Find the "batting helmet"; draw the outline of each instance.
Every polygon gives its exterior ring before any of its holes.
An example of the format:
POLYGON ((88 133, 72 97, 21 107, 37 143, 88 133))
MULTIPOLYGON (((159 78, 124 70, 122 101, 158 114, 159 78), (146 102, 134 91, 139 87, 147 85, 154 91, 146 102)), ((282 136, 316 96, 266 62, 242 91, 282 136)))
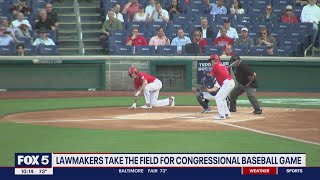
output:
POLYGON ((219 56, 216 54, 212 54, 208 60, 209 61, 211 62, 211 60, 215 60, 217 62, 221 61, 219 56))
POLYGON ((134 67, 130 67, 128 71, 128 74, 131 78, 132 76, 132 74, 135 74, 133 73, 138 74, 138 69, 137 68, 133 66, 134 67))

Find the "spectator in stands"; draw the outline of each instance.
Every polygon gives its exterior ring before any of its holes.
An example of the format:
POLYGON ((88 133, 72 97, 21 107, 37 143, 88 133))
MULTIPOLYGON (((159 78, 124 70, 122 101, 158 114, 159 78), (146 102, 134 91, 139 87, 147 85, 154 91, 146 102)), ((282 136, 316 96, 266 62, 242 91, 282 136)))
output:
POLYGON ((16 29, 17 30, 22 23, 26 23, 28 26, 29 30, 32 30, 32 28, 28 20, 25 20, 24 17, 23 13, 18 13, 17 15, 17 19, 11 22, 10 28, 13 30, 14 33, 16 29))
POLYGON ((136 13, 135 14, 133 20, 135 22, 146 22, 148 17, 148 16, 144 11, 144 7, 140 5, 139 8, 138 12, 136 13))
MULTIPOLYGON (((59 24, 59 20, 58 15, 53 9, 53 5, 51 3, 47 3, 45 7, 47 14, 47 18, 53 22, 56 29, 57 27, 58 29, 59 24)), ((40 19, 40 18, 41 17, 37 18, 40 19)))
POLYGON ((155 0, 149 0, 149 4, 150 3, 145 9, 146 14, 148 15, 148 19, 149 19, 153 18, 151 16, 153 12, 156 8, 155 7, 155 0))
POLYGON ((265 10, 265 13, 260 16, 260 22, 271 22, 273 26, 275 24, 277 20, 277 16, 273 13, 272 9, 272 5, 270 4, 268 5, 267 6, 265 10))
POLYGON ((32 37, 28 28, 28 25, 24 23, 23 22, 15 32, 15 37, 18 38, 30 38, 32 37))
POLYGON ((201 31, 197 30, 194 31, 193 41, 191 42, 196 43, 199 45, 200 45, 201 49, 201 52, 204 53, 204 47, 208 45, 207 41, 202 37, 202 35, 201 31))
POLYGON ((229 46, 228 44, 222 54, 223 55, 228 56, 232 56, 237 55, 233 52, 232 47, 232 46, 230 43, 229 46))
POLYGON ((317 39, 318 31, 319 31, 318 27, 320 20, 320 6, 319 8, 316 4, 316 0, 309 0, 309 4, 303 7, 301 14, 301 22, 308 23, 312 23, 313 25, 313 29, 314 35, 312 40, 312 44, 314 45, 317 39))
POLYGON ((170 5, 166 8, 169 13, 170 20, 171 18, 172 20, 173 14, 178 14, 183 13, 183 10, 180 6, 179 8, 178 0, 172 0, 171 3, 171 5, 170 5))
POLYGON ((217 1, 216 5, 215 3, 210 3, 210 0, 203 0, 205 1, 205 5, 207 6, 206 12, 208 13, 209 12, 213 15, 213 19, 215 19, 215 15, 218 14, 227 14, 227 9, 224 5, 224 0, 217 0, 217 1))
POLYGON ((235 43, 234 44, 234 45, 239 46, 244 46, 248 47, 249 50, 250 48, 250 47, 254 46, 254 42, 252 38, 248 36, 248 28, 245 27, 241 29, 241 34, 240 38, 236 39, 235 43))
POLYGON ((24 0, 19 0, 18 3, 14 4, 10 7, 10 13, 11 11, 13 15, 17 15, 20 12, 24 14, 30 14, 30 8, 26 5, 26 1, 24 0))
POLYGON ((245 14, 245 11, 242 7, 242 6, 240 2, 240 0, 234 0, 232 6, 231 4, 230 13, 233 14, 245 14))
POLYGON ((41 28, 37 31, 39 35, 39 37, 35 39, 34 43, 33 44, 34 46, 45 45, 55 45, 54 41, 50 38, 48 38, 48 30, 45 28, 43 27, 41 28))
POLYGON ((55 31, 56 29, 55 25, 49 18, 48 20, 47 11, 44 9, 43 9, 39 11, 40 18, 35 21, 36 22, 35 27, 36 31, 37 30, 45 28, 48 31, 55 31))
MULTIPOLYGON (((116 4, 115 7, 114 6, 112 10, 114 11, 114 18, 118 19, 120 22, 124 22, 124 20, 123 16, 120 12, 121 8, 120 4, 116 4)), ((108 14, 106 16, 106 21, 109 19, 108 14)))
POLYGON ((132 35, 128 36, 125 43, 127 44, 125 45, 138 46, 144 46, 148 45, 148 44, 144 36, 140 35, 139 34, 139 29, 136 27, 135 26, 132 30, 132 35))
POLYGON ((214 41, 214 45, 218 46, 222 46, 223 47, 223 51, 225 51, 227 45, 233 45, 233 39, 227 36, 227 29, 225 27, 221 27, 223 28, 220 28, 221 36, 217 37, 214 41))
POLYGON ((276 46, 277 44, 276 40, 273 36, 269 35, 269 30, 268 32, 267 28, 264 27, 260 29, 260 36, 257 38, 256 43, 257 46, 276 46))
MULTIPOLYGON (((296 5, 299 6, 304 6, 308 4, 308 0, 296 0, 296 5)), ((317 0, 317 5, 320 6, 320 0, 317 0)))
POLYGON ((283 14, 281 18, 282 23, 298 23, 297 17, 296 17, 292 11, 293 9, 291 5, 287 5, 286 8, 284 16, 283 14))
POLYGON ((7 19, 2 19, 1 24, 2 26, 6 28, 5 31, 6 32, 10 33, 8 34, 11 35, 15 42, 17 42, 17 40, 14 33, 13 29, 10 27, 9 28, 9 23, 7 19))
POLYGON ((150 21, 157 22, 167 22, 165 23, 169 22, 169 14, 167 10, 163 9, 162 8, 161 4, 158 2, 156 2, 155 6, 156 8, 149 17, 149 23, 150 21))
POLYGON ((139 7, 139 2, 138 4, 137 0, 130 0, 130 2, 129 2, 125 5, 124 6, 122 13, 124 14, 128 14, 128 16, 129 16, 133 15, 132 16, 137 12, 139 7))
POLYGON ((202 34, 202 37, 205 38, 214 38, 214 33, 211 27, 208 26, 208 21, 206 17, 202 18, 201 19, 201 27, 199 27, 195 30, 199 30, 202 34))
POLYGON ((25 48, 23 44, 18 44, 16 47, 16 56, 24 56, 25 54, 25 48))
POLYGON ((273 56, 274 55, 273 46, 271 45, 266 47, 266 51, 268 56, 273 56))
POLYGON ((177 33, 178 37, 176 37, 172 40, 171 45, 173 45, 177 46, 177 53, 180 54, 182 53, 182 46, 184 46, 189 43, 191 43, 191 41, 189 37, 185 36, 184 30, 181 28, 180 27, 177 31, 177 33))
MULTIPOLYGON (((228 37, 233 39, 234 40, 238 38, 239 38, 238 34, 235 28, 232 28, 230 24, 231 24, 229 19, 224 19, 224 23, 223 25, 224 27, 227 31, 227 35, 228 37)), ((221 35, 220 31, 219 31, 216 37, 220 37, 221 35)))
POLYGON ((6 27, 5 27, 1 25, 0 28, 0 46, 4 46, 9 45, 14 43, 14 40, 12 36, 10 36, 10 32, 6 31, 6 27))
POLYGON ((109 32, 112 30, 121 30, 123 29, 121 21, 115 18, 114 17, 114 12, 112 11, 108 11, 108 15, 109 19, 103 23, 103 26, 101 30, 102 36, 101 34, 99 38, 100 42, 101 46, 102 44, 103 49, 107 51, 108 53, 108 46, 109 32))
POLYGON ((160 28, 157 28, 157 35, 152 37, 149 42, 149 46, 150 45, 156 46, 155 47, 157 50, 157 46, 160 45, 170 45, 170 41, 165 35, 164 30, 161 26, 160 28))

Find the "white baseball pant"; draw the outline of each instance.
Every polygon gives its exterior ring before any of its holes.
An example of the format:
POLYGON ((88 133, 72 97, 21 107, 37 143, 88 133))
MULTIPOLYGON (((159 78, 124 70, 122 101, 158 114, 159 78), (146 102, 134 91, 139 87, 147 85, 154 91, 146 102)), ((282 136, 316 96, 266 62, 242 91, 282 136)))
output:
POLYGON ((233 79, 228 79, 224 80, 223 84, 220 89, 218 93, 217 93, 215 97, 218 110, 218 111, 220 115, 221 116, 225 117, 226 114, 230 114, 230 112, 227 105, 226 99, 227 97, 233 89, 235 85, 235 83, 233 79))
POLYGON ((157 107, 163 106, 167 106, 171 103, 169 103, 169 98, 164 99, 160 100, 158 100, 159 93, 162 87, 162 83, 159 79, 155 79, 154 82, 150 83, 145 86, 144 93, 145 100, 146 104, 151 104, 149 105, 157 107))

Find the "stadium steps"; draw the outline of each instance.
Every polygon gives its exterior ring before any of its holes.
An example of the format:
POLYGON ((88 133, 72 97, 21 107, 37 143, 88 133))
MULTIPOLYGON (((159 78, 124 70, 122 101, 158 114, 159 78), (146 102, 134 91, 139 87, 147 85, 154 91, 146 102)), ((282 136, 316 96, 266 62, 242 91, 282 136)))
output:
POLYGON ((96 0, 89 3, 85 2, 79 2, 80 8, 81 24, 83 36, 83 41, 86 55, 101 55, 103 52, 99 42, 100 31, 101 27, 100 14, 100 0, 96 0))
POLYGON ((62 55, 78 55, 79 53, 79 42, 77 33, 76 28, 76 17, 74 11, 74 5, 73 1, 69 0, 65 0, 60 3, 55 1, 53 5, 55 11, 58 13, 60 21, 59 29, 58 33, 58 37, 59 53, 62 55))

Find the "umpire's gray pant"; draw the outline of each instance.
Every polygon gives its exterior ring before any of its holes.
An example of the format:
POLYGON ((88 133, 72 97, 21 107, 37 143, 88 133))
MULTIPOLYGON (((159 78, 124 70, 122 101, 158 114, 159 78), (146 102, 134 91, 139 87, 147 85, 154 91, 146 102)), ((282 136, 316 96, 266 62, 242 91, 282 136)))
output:
POLYGON ((236 109, 236 101, 238 97, 239 96, 243 93, 246 92, 248 98, 254 109, 256 110, 261 108, 258 100, 255 96, 255 89, 251 87, 246 87, 240 84, 237 84, 235 88, 231 91, 230 96, 230 109, 236 109))

